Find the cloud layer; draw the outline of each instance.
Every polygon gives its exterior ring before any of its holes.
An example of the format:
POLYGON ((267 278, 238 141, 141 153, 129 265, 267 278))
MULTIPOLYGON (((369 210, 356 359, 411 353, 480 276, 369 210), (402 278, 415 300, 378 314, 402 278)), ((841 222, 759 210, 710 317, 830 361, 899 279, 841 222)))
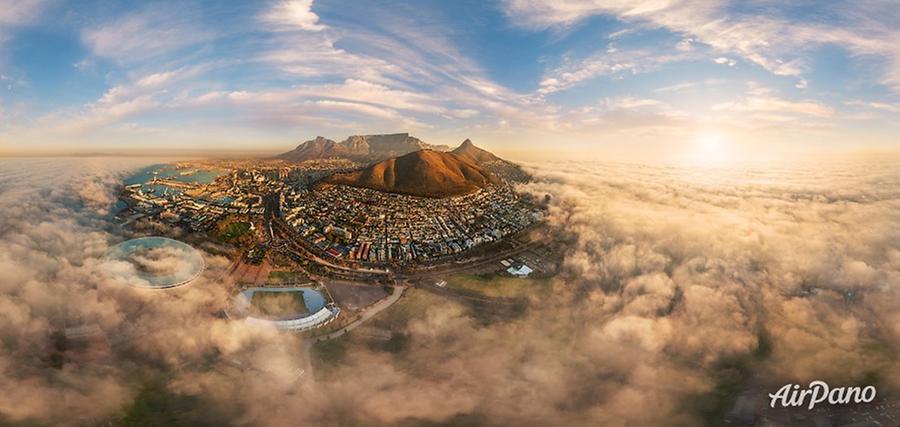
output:
POLYGON ((429 306, 398 331, 409 336, 409 348, 396 354, 352 346, 330 372, 310 372, 298 383, 284 383, 285 373, 307 365, 305 347, 296 336, 255 329, 215 316, 230 293, 222 275, 228 260, 207 254, 208 270, 198 282, 173 292, 149 293, 101 280, 99 256, 123 235, 103 220, 115 182, 145 161, 51 159, 4 163, 0 169, 0 267, 5 273, 0 279, 0 416, 6 422, 32 421, 66 424, 116 419, 143 388, 139 378, 163 376, 166 391, 194 400, 196 418, 240 425, 282 425, 288 420, 316 420, 317 424, 390 424, 407 421, 471 420, 494 425, 691 424, 722 414, 704 407, 731 402, 713 391, 736 377, 739 389, 823 379, 838 385, 877 380, 880 394, 890 394, 900 387, 895 348, 900 337, 900 247, 900 194, 896 163, 878 161, 822 167, 777 167, 713 170, 588 163, 550 164, 534 168, 539 179, 522 190, 553 195, 549 219, 570 243, 552 296, 533 300, 525 316, 485 324, 469 309, 449 300, 429 306), (60 363, 55 332, 78 325, 98 325, 112 347, 107 356, 81 359, 69 351, 60 363))

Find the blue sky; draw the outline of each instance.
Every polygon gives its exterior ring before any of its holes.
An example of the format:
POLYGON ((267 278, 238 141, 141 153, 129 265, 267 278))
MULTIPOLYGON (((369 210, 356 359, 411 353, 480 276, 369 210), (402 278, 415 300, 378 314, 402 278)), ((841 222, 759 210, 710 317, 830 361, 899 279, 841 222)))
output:
POLYGON ((700 147, 734 154, 764 151, 897 148, 900 131, 900 10, 893 1, 747 1, 575 0, 437 1, 307 1, 237 2, 228 1, 132 2, 37 0, 0 0, 0 151, 193 149, 200 150, 277 150, 318 135, 339 139, 351 134, 408 131, 431 142, 454 144, 467 137, 503 153, 603 153, 616 150, 637 153, 685 153, 700 147))

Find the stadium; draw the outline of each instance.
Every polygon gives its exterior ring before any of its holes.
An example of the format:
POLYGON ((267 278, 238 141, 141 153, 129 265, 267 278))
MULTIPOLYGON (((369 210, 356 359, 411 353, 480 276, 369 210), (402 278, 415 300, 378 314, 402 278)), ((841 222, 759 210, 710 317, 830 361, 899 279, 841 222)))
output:
POLYGON ((200 252, 186 243, 163 237, 143 237, 122 242, 110 248, 106 255, 104 267, 113 280, 121 282, 137 288, 160 290, 174 288, 186 285, 194 281, 204 270, 205 262, 200 252))
POLYGON ((314 329, 328 324, 338 316, 340 310, 334 303, 324 286, 311 284, 297 287, 256 287, 243 290, 236 295, 234 307, 237 314, 245 318, 248 323, 273 326, 281 330, 292 331, 304 331, 314 329))

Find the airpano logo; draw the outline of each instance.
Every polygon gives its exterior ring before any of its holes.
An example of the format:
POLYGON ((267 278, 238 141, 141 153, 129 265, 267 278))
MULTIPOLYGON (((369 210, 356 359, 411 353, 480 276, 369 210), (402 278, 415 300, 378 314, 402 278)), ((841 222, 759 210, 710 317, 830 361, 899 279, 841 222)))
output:
POLYGON ((775 408, 777 404, 784 408, 791 407, 806 407, 811 410, 818 404, 826 403, 832 405, 844 405, 854 403, 870 403, 875 399, 877 392, 875 386, 857 387, 838 387, 832 388, 824 381, 817 380, 811 382, 808 387, 802 390, 800 384, 786 384, 773 394, 769 394, 770 400, 770 407, 775 408))

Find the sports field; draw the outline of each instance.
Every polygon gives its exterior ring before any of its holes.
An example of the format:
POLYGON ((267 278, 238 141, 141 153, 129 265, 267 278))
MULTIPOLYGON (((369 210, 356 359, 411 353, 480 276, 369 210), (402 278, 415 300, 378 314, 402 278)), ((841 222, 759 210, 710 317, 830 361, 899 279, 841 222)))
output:
POLYGON ((301 292, 283 292, 261 291, 255 291, 252 296, 251 305, 254 312, 265 317, 278 318, 300 315, 308 313, 308 309, 305 303, 303 293, 301 292))

